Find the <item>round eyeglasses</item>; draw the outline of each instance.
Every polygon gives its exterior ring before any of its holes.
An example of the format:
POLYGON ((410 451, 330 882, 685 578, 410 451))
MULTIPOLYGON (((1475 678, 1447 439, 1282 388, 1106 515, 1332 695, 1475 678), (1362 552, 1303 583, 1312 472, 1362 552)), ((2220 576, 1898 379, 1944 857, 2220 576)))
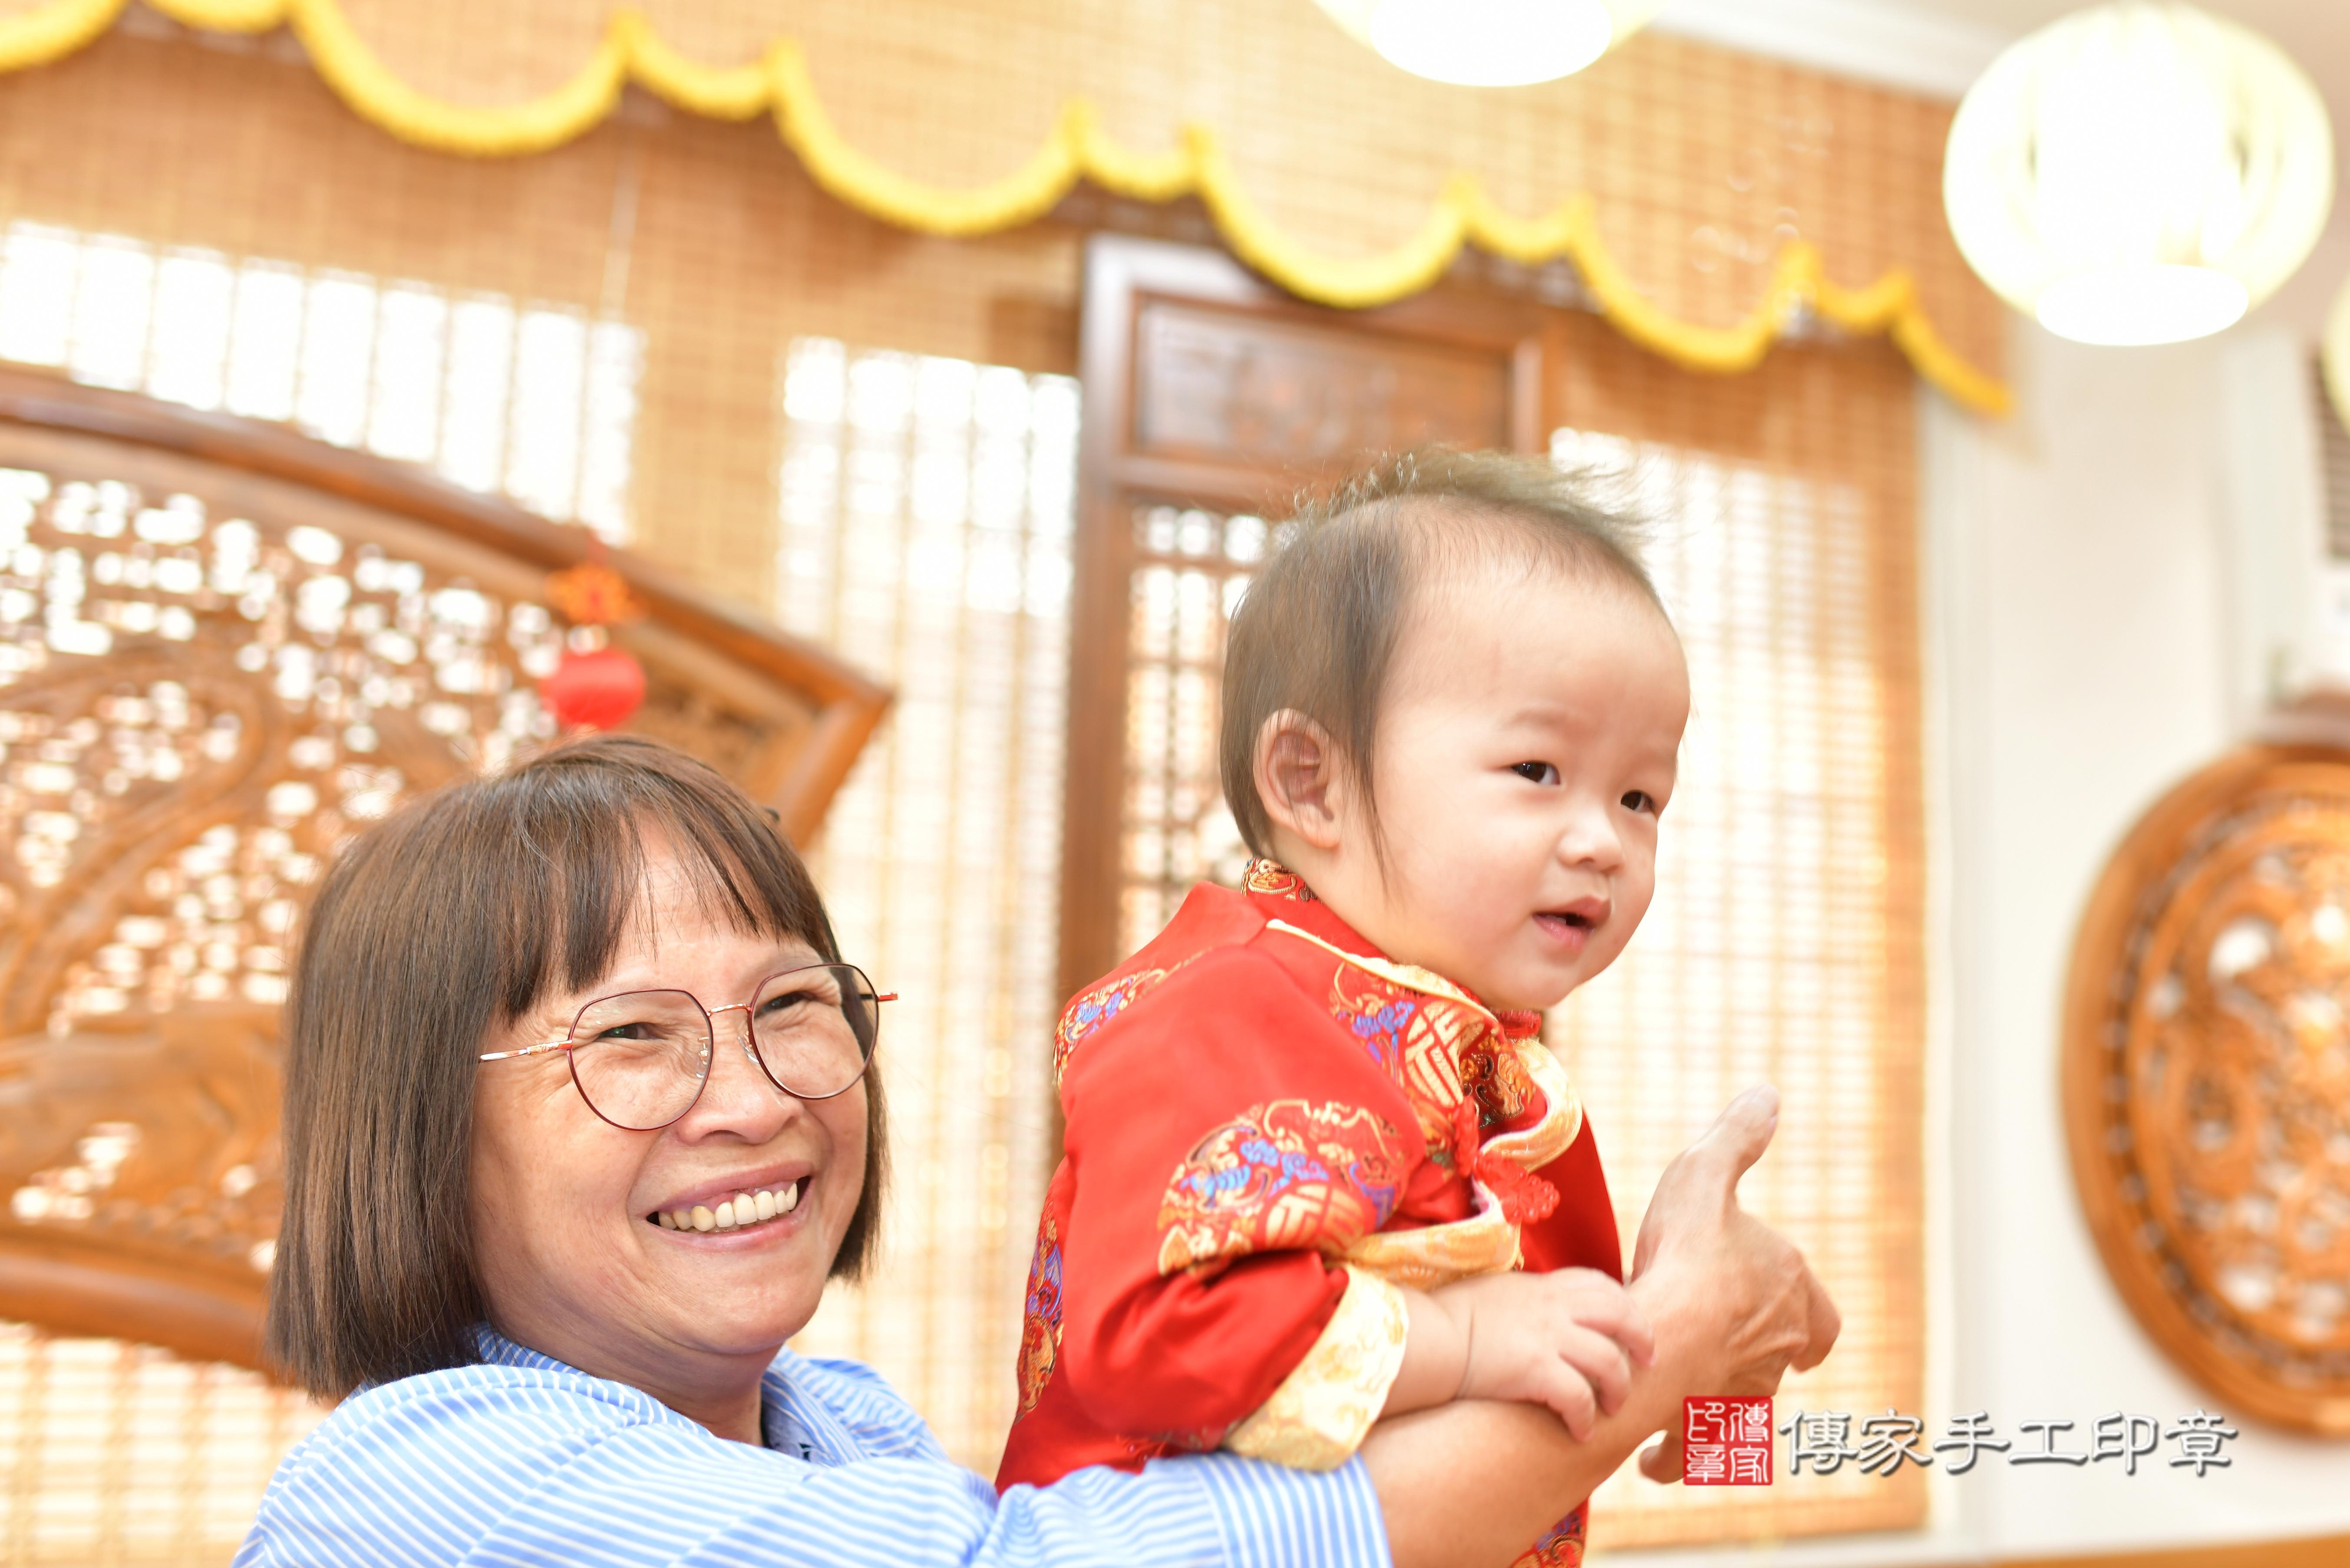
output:
POLYGON ((690 992, 650 989, 598 998, 580 1008, 566 1038, 481 1055, 484 1063, 565 1051, 577 1090, 598 1117, 625 1130, 657 1130, 682 1117, 697 1101, 707 1081, 714 1048, 714 1014, 740 1010, 747 1015, 747 1053, 776 1089, 800 1100, 825 1100, 845 1093, 865 1075, 878 1039, 879 1002, 895 1000, 895 993, 879 993, 861 970, 848 964, 820 964, 783 971, 760 981, 750 1002, 707 1010, 690 992))

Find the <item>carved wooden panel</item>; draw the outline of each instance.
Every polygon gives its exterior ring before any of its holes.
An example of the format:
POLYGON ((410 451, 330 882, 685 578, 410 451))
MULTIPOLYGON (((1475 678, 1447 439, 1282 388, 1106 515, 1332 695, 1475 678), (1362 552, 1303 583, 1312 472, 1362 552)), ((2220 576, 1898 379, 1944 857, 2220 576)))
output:
MULTIPOLYGON (((567 630, 539 599, 547 572, 582 558, 585 537, 421 476, 261 428, 26 376, 0 376, 0 1315, 251 1364, 279 1204, 277 1024, 294 931, 338 845, 413 794, 511 761, 555 737, 533 683, 554 668, 567 630)), ((636 727, 702 755, 774 805, 790 832, 808 833, 887 697, 850 670, 626 558, 614 559, 650 612, 615 633, 647 667, 650 694, 636 727)))
POLYGON ((2232 1409, 2316 1432, 2350 1433, 2350 751, 2262 747, 2229 756, 2181 784, 2138 824, 2107 868, 2084 922, 2074 959, 2064 1047, 2064 1112, 2076 1182, 2106 1268, 2147 1333, 2232 1409))
POLYGON ((1508 447, 1513 367, 1509 357, 1482 347, 1367 332, 1351 320, 1291 321, 1153 296, 1141 302, 1135 325, 1134 431, 1137 451, 1251 462, 1298 463, 1443 442, 1479 448, 1508 447))

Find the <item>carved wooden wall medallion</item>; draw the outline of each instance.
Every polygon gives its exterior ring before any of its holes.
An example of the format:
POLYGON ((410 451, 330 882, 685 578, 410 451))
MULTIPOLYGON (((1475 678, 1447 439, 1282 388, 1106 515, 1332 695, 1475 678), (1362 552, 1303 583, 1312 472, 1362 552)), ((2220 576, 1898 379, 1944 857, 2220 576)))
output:
MULTIPOLYGON (((414 794, 512 761, 555 738, 534 686, 558 658, 567 629, 541 600, 547 573, 586 558, 589 538, 411 470, 327 447, 287 431, 19 373, 0 373, 0 1316, 252 1365, 280 1203, 278 1012, 302 912, 340 843, 414 794)), ((788 834, 807 836, 887 704, 887 692, 830 656, 615 552, 647 618, 613 631, 648 670, 649 700, 631 726, 701 755, 773 806, 788 834)))
POLYGON ((2322 1434, 2350 1434, 2350 751, 2265 745, 2233 753, 2186 781, 2146 815, 2114 857, 2090 902, 2073 958, 2064 1048, 2064 1103, 2075 1182, 2106 1269, 2138 1322, 2167 1353, 2235 1412, 2322 1434))

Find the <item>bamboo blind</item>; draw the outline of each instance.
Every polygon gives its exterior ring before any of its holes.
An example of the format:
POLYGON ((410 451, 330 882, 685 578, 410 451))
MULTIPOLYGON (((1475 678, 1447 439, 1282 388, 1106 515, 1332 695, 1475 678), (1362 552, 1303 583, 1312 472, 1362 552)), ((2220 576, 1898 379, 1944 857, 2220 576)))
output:
POLYGON ((225 1563, 246 1530, 277 1458, 326 1413, 303 1397, 236 1368, 179 1360, 162 1352, 106 1340, 47 1337, 16 1324, 0 1324, 0 1562, 11 1566, 225 1563))
POLYGON ((847 951, 902 999, 892 1006, 879 1061, 889 1092, 897 1187, 879 1268, 862 1289, 834 1288, 797 1347, 868 1361, 919 1406, 956 1458, 992 1474, 1011 1419, 1024 1273, 1052 1140, 1045 1051, 1059 1001, 1054 992, 1076 387, 1068 378, 800 338, 785 357, 776 608, 786 627, 832 646, 897 688, 898 703, 835 802, 810 861, 847 951))
MULTIPOLYGON (((1753 310, 1779 245, 1798 237, 1818 245, 1837 281, 1858 286, 1898 265, 1916 274, 1929 317, 1961 355, 1995 376, 2000 369, 1999 305, 1967 272, 1940 217, 1939 170, 1951 106, 1648 31, 1572 78, 1503 92, 1467 90, 1406 76, 1343 36, 1309 0, 1188 0, 1180 10, 1119 0, 647 0, 634 8, 689 57, 718 65, 754 60, 779 36, 799 41, 826 113, 854 148, 902 176, 954 189, 1000 179, 1036 152, 1067 99, 1087 97, 1109 137, 1139 151, 1174 147, 1191 122, 1214 130, 1250 205, 1297 246, 1341 259, 1388 252, 1419 234, 1448 178, 1469 173, 1504 211, 1535 218, 1581 192, 1596 198, 1603 238, 1643 295, 1675 318, 1722 327, 1753 310)), ((603 36, 613 0, 340 0, 353 30, 399 78, 431 99, 483 105, 519 102, 559 88, 585 66, 603 36)))
MULTIPOLYGON (((1922 908, 1910 397, 1907 373, 1883 350, 1802 349, 1742 381, 1693 377, 1638 354, 1587 317, 1564 319, 1552 455, 1565 466, 1589 470, 1655 524, 1648 556, 1690 659, 1694 713, 1679 785, 1661 836, 1657 902, 1624 959, 1552 1016, 1550 1031, 1593 1114, 1624 1234, 1632 1237, 1662 1167, 1746 1084, 1775 1081, 1786 1105, 1773 1152, 1742 1186, 1743 1200, 1801 1244, 1843 1308, 1848 1327, 1828 1364, 1784 1388, 1779 1408, 1843 1409, 1858 1421, 1891 1407, 1923 1415, 1921 1192, 1922 908)), ((1245 857, 1215 779, 1216 698, 1226 620, 1267 540, 1260 519, 1149 504, 1135 511, 1137 569, 1131 585, 1122 857, 1122 940, 1129 951, 1153 936, 1197 880, 1235 882, 1245 857)), ((1833 1479, 1785 1478, 1771 1490, 1660 1490, 1625 1473, 1599 1494, 1594 1539, 1617 1547, 1902 1527, 1922 1521, 1926 1499, 1918 1471, 1882 1480, 1847 1469, 1833 1479)))
POLYGON ((615 543, 627 539, 627 496, 642 333, 626 325, 489 294, 461 296, 415 282, 390 282, 341 269, 307 269, 265 256, 231 260, 205 248, 156 248, 132 238, 19 220, 0 235, 0 359, 60 368, 83 383, 135 390, 196 408, 290 422, 325 441, 432 467, 463 485, 504 494, 547 517, 584 522, 615 543))
MULTIPOLYGON (((1648 554, 1690 659, 1694 708, 1679 782, 1661 837, 1657 902, 1622 960, 1553 1014, 1550 1033, 1593 1111, 1624 1235, 1632 1236, 1662 1166, 1744 1085, 1768 1079, 1784 1096, 1773 1148, 1741 1187, 1743 1201, 1800 1244, 1842 1308, 1846 1328, 1829 1361, 1783 1388, 1778 1411, 1842 1409, 1859 1421, 1892 1407, 1921 1417, 1925 1345, 1922 1227, 1923 877, 1912 408, 1909 379, 1884 350, 1804 348, 1741 380, 1701 379, 1660 368, 1587 322, 1573 322, 1554 394, 1559 459, 1625 472, 1656 531, 1648 554)), ((1595 1508, 1595 1539, 1614 1545, 1904 1527, 1923 1521, 1927 1495, 1918 1469, 1882 1480, 1846 1469, 1834 1478, 1783 1478, 1772 1489, 1657 1489, 1627 1475, 1604 1487, 1595 1508)))
MULTIPOLYGON (((1045 1170, 1059 765, 1066 493, 1054 408, 1074 363, 1081 227, 1059 221, 977 241, 925 240, 847 213, 814 190, 768 128, 691 120, 635 99, 613 123, 554 153, 505 162, 448 160, 401 146, 353 119, 278 40, 190 42, 149 16, 57 67, 0 79, 0 353, 172 397, 295 420, 618 531, 714 589, 829 640, 900 687, 905 706, 837 805, 818 863, 853 954, 910 999, 889 1023, 900 1170, 879 1282, 827 1306, 806 1344, 867 1351, 931 1415, 957 1455, 985 1467, 1001 1439, 1024 1251, 1045 1170), (135 301, 139 332, 76 304, 10 312, 9 299, 135 301), (900 414, 855 413, 857 378, 908 387, 900 414), (257 347, 244 291, 302 302, 257 347), (791 389, 821 385, 838 369, 838 411, 819 417, 791 389), (1003 511, 1014 446, 1024 453, 1018 521, 1003 511), (504 343, 503 415, 479 411, 504 343)), ((1700 321, 1742 312, 1783 227, 1821 243, 1839 277, 1920 255, 1938 320, 1974 361, 1996 369, 1996 316, 1941 239, 1933 176, 1948 108, 1660 37, 1557 93, 1462 98, 1336 64, 1305 1, 1201 0, 1159 59, 1118 55, 1142 24, 1104 3, 1055 34, 1049 6, 913 5, 864 32, 864 8, 828 1, 777 21, 769 6, 663 7, 655 21, 684 47, 720 60, 738 32, 798 31, 851 140, 906 171, 951 182, 997 171, 1068 78, 1108 107, 1121 139, 1147 146, 1182 105, 1207 103, 1281 221, 1385 244, 1393 192, 1489 143, 1517 149, 1485 171, 1497 200, 1533 212, 1565 186, 1594 192, 1612 245, 1660 305, 1700 321), (1036 47, 991 75, 958 57, 982 17, 1036 47), (1274 129, 1346 161, 1317 181, 1284 173, 1274 129), (1378 132, 1357 148, 1333 131, 1344 111, 1378 132)), ((1717 380, 1675 373, 1577 316, 1556 400, 1560 422, 1761 490, 1771 528, 1832 529, 1852 497, 1867 545, 1835 559, 1864 574, 1879 726, 1882 967, 1857 1007, 1887 1045, 1867 1089, 1884 1124, 1845 1147, 1854 1114, 1807 1145, 1791 1077, 1783 1218, 1828 1266, 1851 1318, 1887 1324, 1867 1407, 1915 1403, 1917 1197, 1899 1129, 1915 1126, 1915 684, 1908 648, 1908 374, 1886 353, 1788 349, 1753 376, 1717 380)), ((1797 1061, 1794 992, 1755 1010, 1769 1026, 1691 1054, 1672 1092, 1610 1067, 1603 992, 1561 1036, 1590 1084, 1636 1083, 1653 1106, 1596 1105, 1623 1203, 1636 1214, 1657 1155, 1747 1069, 1797 1061)), ((489 102, 535 82, 541 23, 576 16, 567 0, 484 12, 432 1, 351 13, 421 84, 489 102), (473 73, 452 90, 434 61, 473 73)), ((1160 777, 1127 804, 1166 833, 1130 886, 1131 929, 1232 852, 1181 714, 1128 762, 1160 777)), ((1250 542, 1225 518, 1134 518, 1185 616, 1187 712, 1250 542)), ((69 1414, 25 1393, 85 1356, 151 1367, 150 1354, 17 1336, 0 1366, 0 1408, 17 1411, 6 1463, 50 1462, 69 1414)), ((240 1459, 211 1417, 174 1418, 228 1509, 306 1418, 293 1409, 239 1424, 240 1459)), ((130 1433, 141 1384, 111 1375, 80 1382, 71 1430, 130 1433)), ((142 1472, 120 1445, 90 1462, 94 1520, 130 1521, 142 1472)), ((1887 1486, 1769 1529, 1916 1517, 1915 1495, 1887 1486)), ((1799 703, 1752 697, 1775 664, 1750 662, 1717 703, 1804 733, 1799 703)), ((1150 228, 1171 215, 1099 202, 1072 207, 1085 222, 1150 228)), ((1679 1529, 1619 1502, 1601 1514, 1603 1533, 1679 1529)), ((107 1523, 83 1559, 133 1558, 126 1526, 107 1523)), ((225 1554, 198 1532, 161 1553, 194 1563, 225 1554)), ((1742 999, 1761 955, 1711 971, 1742 999)), ((31 1561, 31 1537, 12 1522, 3 1562, 31 1561)), ((1754 593, 1793 592, 1793 555, 1754 593)))

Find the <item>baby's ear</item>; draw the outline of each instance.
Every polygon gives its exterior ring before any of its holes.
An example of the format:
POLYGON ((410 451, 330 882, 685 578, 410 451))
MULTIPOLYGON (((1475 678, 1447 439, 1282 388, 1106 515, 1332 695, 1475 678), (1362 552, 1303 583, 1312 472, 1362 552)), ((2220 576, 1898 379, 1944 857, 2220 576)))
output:
POLYGON ((1268 716, 1258 731, 1253 756, 1253 783, 1270 824, 1314 847, 1326 850, 1337 847, 1346 780, 1340 777, 1343 761, 1325 727, 1295 709, 1283 709, 1268 716))

